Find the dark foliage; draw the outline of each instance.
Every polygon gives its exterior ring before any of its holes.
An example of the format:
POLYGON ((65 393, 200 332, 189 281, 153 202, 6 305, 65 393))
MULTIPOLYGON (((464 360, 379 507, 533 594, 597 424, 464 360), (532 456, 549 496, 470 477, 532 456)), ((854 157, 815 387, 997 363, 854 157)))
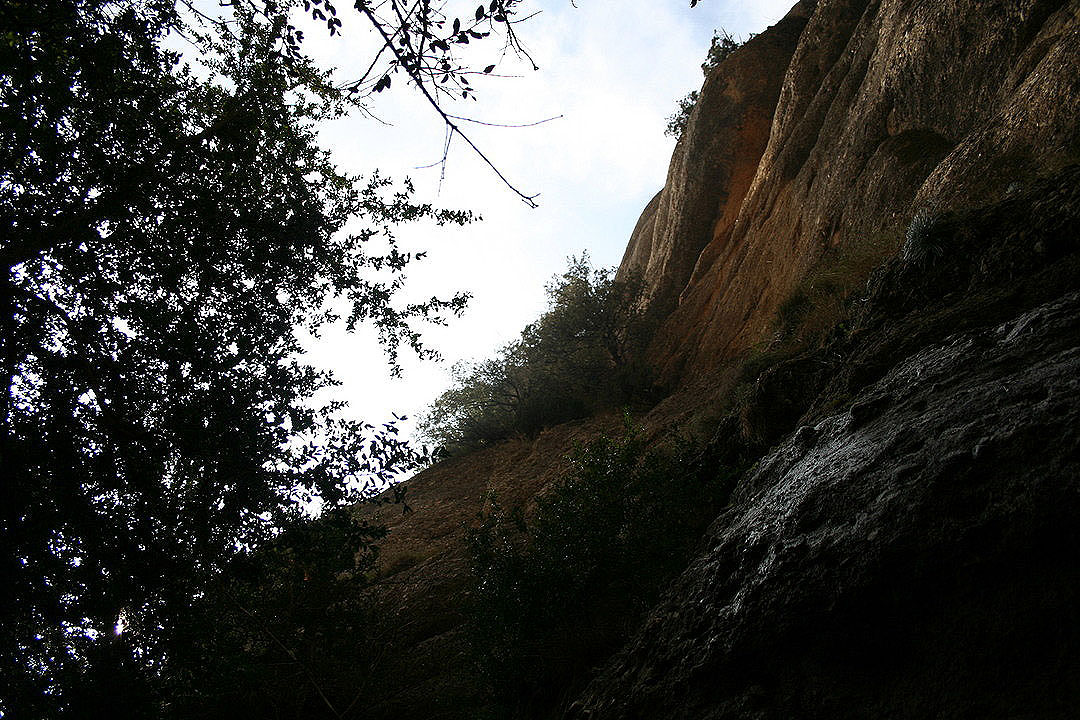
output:
MULTIPOLYGON (((335 381, 297 360, 296 326, 316 332, 334 317, 328 301, 345 301, 349 328, 366 321, 376 325, 393 361, 402 344, 425 356, 416 322, 440 322, 463 309, 467 296, 406 305, 394 301, 412 254, 399 250, 390 229, 401 222, 465 223, 471 216, 413 202, 410 184, 343 175, 316 142, 315 124, 359 106, 400 70, 427 88, 443 76, 467 86, 468 69, 454 49, 492 23, 514 36, 507 19, 518 2, 499 0, 459 28, 422 1, 403 16, 377 14, 404 6, 355 4, 361 16, 404 42, 383 49, 365 79, 342 87, 301 52, 303 33, 289 22, 300 5, 333 36, 343 25, 331 3, 235 2, 215 8, 169 0, 16 0, 0 6, 0 378, 5 388, 0 400, 0 583, 6 596, 0 614, 0 711, 9 717, 98 716, 104 703, 118 716, 155 716, 174 706, 165 702, 187 676, 207 678, 232 661, 240 674, 267 659, 258 683, 241 681, 228 692, 251 698, 276 678, 269 631, 299 657, 318 644, 296 623, 314 601, 331 614, 313 622, 327 628, 350 578, 362 577, 350 559, 374 534, 331 513, 364 497, 376 483, 424 462, 387 424, 378 428, 338 419, 339 403, 315 407, 309 398, 335 381), (307 531, 302 507, 317 498, 330 515, 320 526, 340 534, 340 571, 299 572, 287 555, 307 531), (249 612, 266 625, 267 633, 236 629, 249 612), (217 661, 195 671, 183 664, 200 653, 217 661), (194 639, 200 620, 214 623, 219 634, 194 639), (238 571, 253 551, 266 567, 238 571), (220 607, 225 596, 237 600, 233 610, 220 607)), ((321 652, 338 650, 327 630, 321 652)))
POLYGON ((193 607, 181 638, 170 650, 172 666, 183 670, 170 675, 164 715, 177 718, 336 718, 362 709, 376 655, 366 640, 380 620, 361 595, 374 564, 375 543, 384 532, 357 522, 348 509, 324 513, 317 521, 300 521, 285 529, 256 554, 239 556, 206 590, 193 607))
POLYGON ((665 135, 677 139, 681 137, 687 126, 690 114, 696 106, 700 96, 700 92, 695 90, 690 92, 678 101, 676 112, 667 118, 667 124, 665 130, 665 135))
MULTIPOLYGON (((715 31, 705 60, 701 67, 706 78, 721 63, 743 44, 726 31, 722 29, 715 31)), ((685 130, 691 113, 700 98, 700 92, 695 90, 690 92, 678 101, 676 112, 668 117, 664 135, 679 139, 685 130)))
POLYGON ((743 44, 725 29, 715 30, 705 61, 701 66, 703 73, 706 77, 743 44))
POLYGON ((935 215, 927 211, 921 211, 914 215, 907 230, 902 250, 902 256, 905 262, 919 268, 924 269, 942 258, 945 250, 942 244, 943 240, 941 234, 936 232, 938 219, 935 215))
POLYGON ((522 331, 520 339, 502 348, 495 358, 454 368, 454 384, 434 404, 420 426, 426 435, 449 454, 471 449, 518 434, 532 434, 545 427, 628 402, 650 399, 653 388, 650 374, 641 357, 654 324, 645 308, 642 282, 636 278, 616 279, 612 270, 592 268, 587 257, 571 258, 567 271, 548 285, 549 310, 522 331))
POLYGON ((518 717, 537 717, 561 699, 552 692, 569 695, 587 682, 593 667, 624 641, 645 610, 653 604, 665 583, 683 568, 696 541, 729 492, 732 473, 712 466, 689 445, 671 454, 648 450, 644 438, 630 427, 620 441, 603 438, 577 450, 566 481, 541 498, 534 520, 526 520, 520 508, 507 512, 493 500, 467 537, 475 580, 473 616, 479 660, 500 702, 518 717))

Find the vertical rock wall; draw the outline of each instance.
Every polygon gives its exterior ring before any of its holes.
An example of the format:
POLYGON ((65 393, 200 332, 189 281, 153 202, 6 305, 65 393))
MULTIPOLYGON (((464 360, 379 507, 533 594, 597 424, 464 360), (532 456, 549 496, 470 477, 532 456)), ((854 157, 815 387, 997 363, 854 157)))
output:
POLYGON ((1075 118, 1080 105, 1080 2, 1069 0, 822 0, 798 3, 786 19, 746 45, 711 76, 675 155, 655 212, 628 247, 622 271, 643 268, 659 309, 671 311, 650 352, 668 382, 709 371, 767 336, 773 314, 824 250, 885 232, 900 233, 917 210, 937 213, 1003 197, 1007 190, 1080 155, 1080 133, 1075 118), (778 71, 784 73, 767 143, 758 155, 770 93, 778 71), (802 29, 789 63, 781 62, 794 29, 802 29))
POLYGON ((698 256, 715 238, 729 235, 767 144, 785 72, 814 2, 803 0, 780 23, 746 43, 710 73, 671 160, 666 185, 645 209, 631 238, 620 267, 620 275, 639 271, 649 284, 654 304, 665 311, 672 309, 689 280, 698 256))

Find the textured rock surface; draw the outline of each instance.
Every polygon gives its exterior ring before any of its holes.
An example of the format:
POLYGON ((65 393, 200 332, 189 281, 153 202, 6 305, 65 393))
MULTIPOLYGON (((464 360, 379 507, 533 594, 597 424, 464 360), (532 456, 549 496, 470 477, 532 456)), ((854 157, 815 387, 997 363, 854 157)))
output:
MULTIPOLYGON (((1080 104, 1080 3, 1075 0, 939 0, 819 0, 803 33, 785 76, 768 143, 730 232, 717 232, 695 257, 650 258, 650 266, 683 267, 696 264, 689 284, 679 290, 681 300, 651 351, 668 381, 709 371, 764 337, 776 310, 824 249, 904 227, 917 209, 938 213, 1003 197, 1008 187, 1080 155, 1080 126, 1074 121, 1080 104)), ((672 173, 664 194, 680 198, 693 183, 672 173)), ((693 242, 654 245, 653 254, 692 252, 693 242)), ((671 220, 658 211, 653 237, 664 237, 671 220)), ((711 107, 715 84, 706 84, 701 106, 711 107)), ((714 215, 721 228, 732 213, 727 209, 714 215)), ((675 224, 675 235, 694 237, 675 224)))
POLYGON ((1009 199, 942 217, 919 242, 942 251, 923 262, 911 251, 884 264, 852 308, 850 329, 837 332, 829 342, 762 375, 747 405, 762 438, 775 445, 740 482, 726 511, 715 521, 698 557, 628 646, 612 661, 576 706, 573 717, 604 718, 1071 717, 1080 698, 1080 264, 1080 168, 1078 164, 1038 179, 1009 199))
POLYGON ((688 281, 700 253, 711 241, 729 235, 768 140, 773 116, 785 72, 814 2, 803 0, 782 21, 745 44, 711 72, 671 160, 665 187, 645 209, 631 238, 620 267, 620 273, 640 272, 650 287, 655 303, 663 310, 670 310, 688 281))
MULTIPOLYGON (((1059 169, 1080 159, 1080 0, 802 0, 783 22, 751 41, 713 72, 671 163, 667 184, 645 209, 627 249, 620 272, 641 271, 653 286, 656 308, 672 310, 650 352, 676 391, 642 420, 650 433, 700 417, 716 420, 714 450, 724 458, 764 457, 715 525, 701 554, 630 645, 608 665, 572 714, 591 718, 1071 717, 1067 705, 1080 701, 1080 449, 1080 252, 1080 168, 1059 169), (881 233, 900 237, 917 209, 932 218, 916 249, 928 264, 892 259, 875 275, 854 329, 764 371, 737 413, 723 404, 740 371, 729 361, 763 338, 778 307, 829 247, 845 247, 881 233)), ((411 482, 409 515, 379 511, 391 527, 375 592, 387 606, 389 636, 368 717, 478 717, 485 709, 485 689, 469 662, 463 627, 462 528, 493 488, 509 503, 528 501, 555 479, 572 444, 619 428, 612 416, 560 428, 441 464, 411 482)))
POLYGON ((707 547, 622 657, 601 676, 577 711, 580 717, 625 718, 945 717, 1064 717, 1080 692, 1080 655, 1075 650, 1080 617, 1080 416, 1080 296, 1074 293, 987 330, 957 334, 908 358, 858 396, 847 410, 801 429, 762 460, 707 539, 707 547))

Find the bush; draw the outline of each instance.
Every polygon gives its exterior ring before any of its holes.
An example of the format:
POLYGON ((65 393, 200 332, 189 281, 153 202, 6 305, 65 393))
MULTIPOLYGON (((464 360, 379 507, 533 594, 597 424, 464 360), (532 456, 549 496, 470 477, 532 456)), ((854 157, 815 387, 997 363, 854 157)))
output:
POLYGON ((743 44, 735 39, 726 29, 714 30, 714 34, 705 60, 701 67, 706 78, 718 66, 743 44))
POLYGON ((171 674, 167 718, 293 717, 318 718, 341 717, 337 709, 349 707, 376 658, 366 637, 387 618, 376 617, 362 593, 374 568, 377 542, 386 532, 357 520, 352 510, 335 509, 315 519, 299 518, 259 552, 238 557, 194 603, 171 659, 185 671, 171 674))
POLYGON ((479 447, 518 434, 532 434, 553 424, 589 415, 597 410, 651 397, 652 377, 640 358, 654 325, 646 312, 641 279, 615 279, 613 269, 593 269, 586 254, 579 258, 571 258, 568 269, 548 285, 549 310, 522 331, 519 339, 503 347, 493 359, 454 366, 451 387, 437 399, 420 423, 421 434, 450 454, 479 447))
MULTIPOLYGON (((721 63, 743 44, 728 33, 725 29, 715 31, 705 60, 701 67, 706 78, 721 63)), ((678 101, 676 111, 668 119, 664 135, 680 139, 687 126, 690 114, 700 98, 700 92, 692 91, 678 101)))
POLYGON ((924 210, 915 214, 907 230, 902 251, 902 257, 905 263, 920 269, 925 269, 940 259, 944 254, 944 238, 940 233, 936 232, 938 224, 938 217, 934 214, 924 210))
POLYGON ((689 121, 689 116, 696 105, 700 96, 698 91, 692 91, 678 101, 676 112, 667 118, 667 123, 664 135, 680 139, 687 126, 689 121))
POLYGON ((473 629, 480 662, 499 699, 534 714, 553 701, 551 690, 575 690, 588 681, 591 668, 626 640, 646 609, 653 605, 665 584, 685 566, 692 547, 729 492, 732 473, 711 471, 696 460, 692 446, 668 453, 649 451, 641 434, 630 428, 620 440, 601 438, 577 450, 565 481, 539 500, 535 519, 526 520, 520 508, 506 512, 494 499, 467 536, 474 581, 473 629))

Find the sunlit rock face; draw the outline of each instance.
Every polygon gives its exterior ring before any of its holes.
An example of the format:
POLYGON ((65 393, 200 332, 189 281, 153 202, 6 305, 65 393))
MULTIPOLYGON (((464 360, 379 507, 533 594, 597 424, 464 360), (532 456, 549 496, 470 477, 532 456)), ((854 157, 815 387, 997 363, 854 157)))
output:
POLYGON ((715 238, 729 235, 769 140, 770 129, 786 71, 814 2, 803 0, 781 22, 747 42, 710 73, 671 160, 665 187, 646 207, 630 239, 618 272, 622 275, 639 272, 648 284, 654 304, 664 312, 673 308, 687 284, 700 254, 715 238))
POLYGON ((1074 119, 1080 103, 1080 4, 1073 0, 937 0, 823 0, 799 3, 784 22, 748 44, 711 76, 676 154, 654 213, 647 212, 623 260, 623 272, 639 267, 654 286, 656 301, 665 311, 676 303, 650 353, 668 382, 705 373, 763 338, 777 309, 823 251, 867 236, 900 231, 918 210, 937 213, 1002 197, 1011 186, 1080 154, 1080 128, 1074 119), (779 96, 769 122, 761 121, 776 74, 783 73, 779 96), (803 27, 789 64, 782 61, 789 30, 803 27), (750 76, 760 92, 740 90, 750 76), (733 102, 754 95, 756 103, 733 102))

